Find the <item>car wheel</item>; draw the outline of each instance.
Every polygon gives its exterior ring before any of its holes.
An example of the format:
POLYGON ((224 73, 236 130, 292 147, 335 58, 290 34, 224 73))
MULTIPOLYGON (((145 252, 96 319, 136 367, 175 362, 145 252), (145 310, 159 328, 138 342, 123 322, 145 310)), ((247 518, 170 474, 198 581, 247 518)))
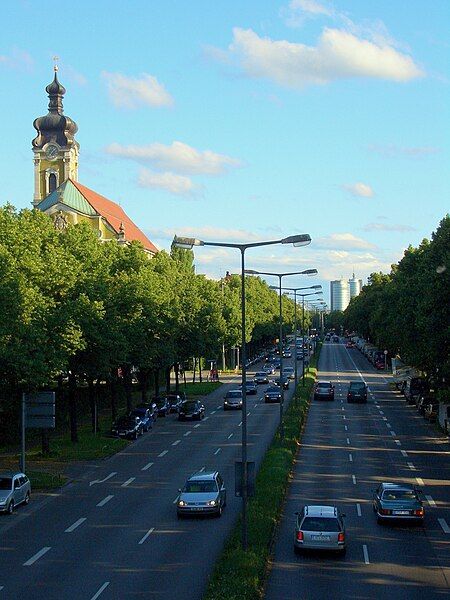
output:
POLYGON ((29 504, 30 500, 30 496, 29 492, 27 492, 24 500, 24 504, 27 505, 29 504))
POLYGON ((223 510, 223 509, 222 505, 220 505, 218 510, 216 514, 217 517, 220 518, 222 514, 223 510))
POLYGON ((15 506, 15 504, 13 500, 11 500, 8 506, 7 513, 8 514, 10 515, 13 514, 15 506))

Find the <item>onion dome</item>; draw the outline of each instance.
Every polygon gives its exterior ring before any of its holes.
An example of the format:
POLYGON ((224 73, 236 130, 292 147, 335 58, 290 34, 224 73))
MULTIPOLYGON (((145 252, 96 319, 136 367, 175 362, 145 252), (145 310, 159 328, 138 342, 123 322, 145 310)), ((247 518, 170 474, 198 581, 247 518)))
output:
POLYGON ((42 117, 36 118, 33 124, 38 134, 32 141, 32 146, 37 149, 41 149, 46 144, 50 142, 55 142, 61 147, 71 146, 78 143, 74 140, 74 136, 78 130, 76 123, 69 117, 63 115, 63 97, 66 91, 64 87, 59 81, 57 75, 57 67, 55 66, 55 72, 53 81, 45 88, 49 97, 48 114, 42 117))

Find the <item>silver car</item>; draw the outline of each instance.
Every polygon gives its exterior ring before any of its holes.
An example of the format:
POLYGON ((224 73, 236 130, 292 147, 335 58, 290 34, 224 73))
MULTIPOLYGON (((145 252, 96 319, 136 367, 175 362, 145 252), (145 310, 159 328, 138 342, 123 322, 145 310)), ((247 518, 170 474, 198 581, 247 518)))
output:
POLYGON ((238 389, 239 390, 229 390, 224 398, 224 404, 223 406, 224 410, 237 409, 242 409, 242 391, 238 389))
POLYGON ((4 473, 0 473, 0 512, 5 512, 11 515, 14 511, 15 507, 22 503, 27 505, 29 502, 31 494, 31 485, 27 476, 21 472, 8 472, 4 473))
POLYGON ((346 550, 345 528, 343 519, 345 515, 341 513, 336 506, 305 506, 301 511, 296 513, 295 529, 294 534, 294 549, 297 553, 304 549, 321 550, 333 550, 345 554, 346 550))
POLYGON ((177 514, 178 518, 191 514, 191 515, 214 514, 220 517, 226 504, 226 489, 222 478, 219 472, 215 471, 200 471, 188 478, 183 489, 179 490, 180 494, 177 500, 177 514))

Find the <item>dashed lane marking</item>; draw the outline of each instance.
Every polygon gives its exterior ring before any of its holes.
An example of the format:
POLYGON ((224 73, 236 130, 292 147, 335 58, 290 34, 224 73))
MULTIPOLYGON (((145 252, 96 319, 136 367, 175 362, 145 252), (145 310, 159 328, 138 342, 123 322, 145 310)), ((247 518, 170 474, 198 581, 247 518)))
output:
POLYGON ((386 422, 388 420, 386 416, 385 418, 383 415, 382 419, 384 419, 382 420, 386 422))
POLYGON ((356 484, 356 476, 354 475, 352 475, 352 481, 355 486, 356 484))
POLYGON ((218 448, 214 453, 214 455, 216 455, 220 453, 221 452, 221 448, 218 448))
POLYGON ((433 496, 427 495, 425 495, 425 497, 427 501, 430 506, 436 507, 436 503, 432 497, 433 496))
POLYGON ((348 432, 348 428, 347 425, 344 426, 346 432, 347 430, 348 432))
POLYGON ((161 452, 158 456, 159 457, 164 457, 168 452, 168 450, 165 450, 161 452))
POLYGON ((416 477, 416 481, 418 485, 423 486, 425 485, 422 478, 418 477, 416 477))
POLYGON ((360 503, 357 503, 356 506, 357 510, 357 514, 360 518, 362 516, 360 503))
POLYGON ((391 429, 390 433, 394 438, 396 436, 396 432, 392 430, 391 429))
POLYGON ((349 461, 352 462, 353 462, 353 458, 351 453, 349 453, 349 461))
POLYGON ((238 427, 241 427, 242 425, 242 420, 238 425, 238 427))
POLYGON ((153 466, 154 463, 152 462, 150 462, 144 466, 141 470, 144 471, 148 470, 151 466, 153 466))
POLYGON ((365 564, 370 564, 368 552, 367 545, 363 545, 363 552, 364 560, 365 564))
POLYGON ((392 428, 390 427, 392 427, 390 423, 386 423, 387 428, 390 429, 392 428))
POLYGON ((39 551, 23 564, 23 566, 30 566, 33 564, 51 549, 51 547, 44 547, 39 551))
POLYGON ((116 475, 117 475, 117 472, 113 472, 111 473, 103 479, 101 480, 94 480, 89 483, 89 486, 100 483, 104 483, 105 482, 116 475))
POLYGON ((232 433, 230 433, 227 439, 229 439, 235 434, 232 433))
POLYGON ((190 430, 184 433, 184 437, 186 437, 190 435, 191 435, 192 431, 190 430))
POLYGON ((200 468, 199 471, 199 472, 203 472, 205 470, 205 466, 204 466, 200 468))
POLYGON ((395 443, 400 446, 401 444, 400 440, 397 439, 393 441, 395 442, 395 443))
MULTIPOLYGON (((154 528, 150 528, 147 532, 141 539, 138 543, 139 544, 143 544, 145 541, 151 534, 154 530, 154 528)), ((177 498, 178 500, 178 495, 177 498)))
POLYGON ((206 415, 203 420, 205 421, 209 419, 208 415, 207 417, 206 415))
POLYGON ((114 496, 115 495, 108 495, 95 506, 100 507, 102 507, 111 500, 114 496))
POLYGON ((347 444, 350 445, 350 441, 348 437, 347 440, 347 444))
POLYGON ((175 440, 172 444, 172 446, 174 446, 178 445, 181 441, 182 440, 175 440))
POLYGON ((408 457, 408 453, 404 450, 401 450, 401 454, 405 457, 408 457))
POLYGON ((407 462, 407 464, 409 468, 409 469, 413 470, 416 470, 416 468, 413 463, 409 462, 407 462))
POLYGON ((444 533, 449 534, 450 532, 450 528, 444 518, 438 518, 438 521, 442 528, 444 532, 444 533))
POLYGON ((105 589, 109 586, 110 582, 108 581, 104 583, 94 595, 90 600, 96 600, 105 589))
POLYGON ((196 428, 200 427, 201 424, 199 423, 195 425, 194 424, 194 428, 196 428))
POLYGON ((213 410, 215 411, 211 411, 211 415, 215 414, 217 411, 218 410, 213 410))
POLYGON ((88 519, 84 517, 82 517, 75 522, 65 530, 66 533, 70 533, 72 532, 84 522, 88 519))
POLYGON ((121 485, 121 487, 126 487, 136 479, 136 477, 132 477, 130 478, 121 485))

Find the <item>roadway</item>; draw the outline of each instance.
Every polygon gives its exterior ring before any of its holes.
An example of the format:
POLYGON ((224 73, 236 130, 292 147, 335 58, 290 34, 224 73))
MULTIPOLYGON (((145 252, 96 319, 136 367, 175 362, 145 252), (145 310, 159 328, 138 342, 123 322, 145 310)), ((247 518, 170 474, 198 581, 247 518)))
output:
MULTIPOLYGON (((175 415, 159 419, 151 431, 111 458, 92 465, 75 481, 53 494, 33 496, 28 507, 19 507, 11 517, 0 516, 0 598, 20 598, 24 600, 81 600, 143 598, 198 600, 203 596, 209 576, 241 509, 241 499, 234 497, 234 462, 241 459, 241 411, 223 411, 223 397, 226 389, 237 388, 240 379, 236 376, 233 382, 223 386, 205 398, 206 418, 200 422, 179 422, 175 415), (227 489, 227 506, 221 518, 177 519, 175 504, 178 492, 189 475, 200 469, 217 469, 222 473, 227 489)), ((258 395, 247 395, 248 434, 248 459, 260 463, 278 425, 279 404, 264 404, 262 396, 266 386, 259 386, 258 395)), ((291 398, 292 387, 284 396, 291 398)))
POLYGON ((265 600, 381 599, 394 597, 398 600, 439 599, 450 596, 450 471, 448 438, 442 437, 432 425, 426 423, 389 384, 389 377, 375 370, 356 349, 346 349, 343 344, 326 343, 323 347, 319 364, 319 378, 334 381, 335 387, 335 402, 312 401, 286 503, 275 541, 274 554, 266 587, 265 600), (345 557, 316 553, 295 555, 293 547, 294 511, 306 504, 336 504, 346 514, 347 552, 345 557), (372 507, 372 492, 381 481, 407 482, 419 485, 424 491, 426 516, 424 527, 401 524, 378 525, 372 507), (368 404, 346 404, 346 394, 349 381, 363 378, 369 386, 368 404))

